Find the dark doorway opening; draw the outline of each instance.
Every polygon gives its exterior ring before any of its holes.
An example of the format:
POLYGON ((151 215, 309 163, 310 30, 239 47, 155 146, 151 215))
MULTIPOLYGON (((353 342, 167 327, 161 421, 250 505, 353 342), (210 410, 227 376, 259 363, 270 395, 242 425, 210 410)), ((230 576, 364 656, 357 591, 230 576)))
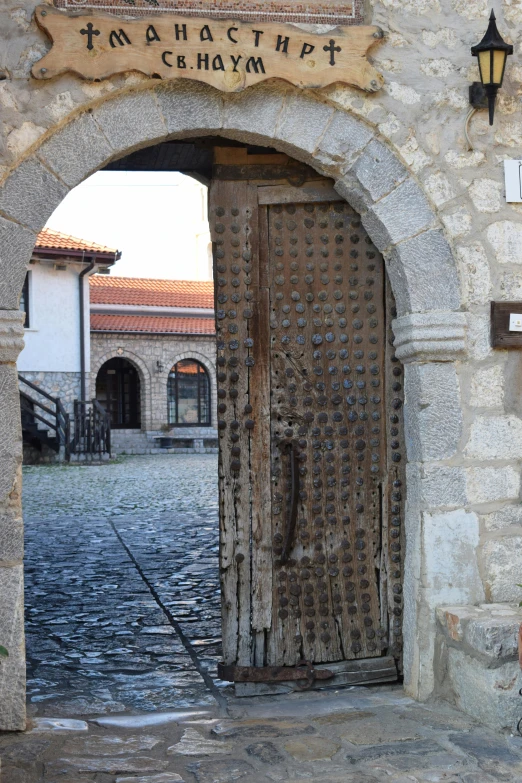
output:
POLYGON ((111 428, 118 429, 139 429, 141 425, 141 403, 140 380, 138 372, 132 363, 123 358, 113 358, 105 363, 99 371, 96 380, 96 398, 105 408, 110 416, 111 428))

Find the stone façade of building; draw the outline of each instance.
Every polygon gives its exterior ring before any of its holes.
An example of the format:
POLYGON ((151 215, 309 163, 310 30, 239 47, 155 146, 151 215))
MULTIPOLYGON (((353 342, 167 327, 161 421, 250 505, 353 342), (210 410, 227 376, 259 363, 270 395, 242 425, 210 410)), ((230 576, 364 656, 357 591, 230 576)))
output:
POLYGON ((168 451, 215 451, 217 447, 216 412, 216 349, 212 282, 157 280, 95 276, 90 283, 91 317, 91 397, 96 397, 96 381, 103 366, 113 358, 125 359, 137 368, 140 386, 140 428, 112 428, 112 452, 117 453, 164 453, 168 451), (177 363, 184 360, 193 360, 202 365, 209 378, 210 394, 209 422, 204 426, 176 426, 168 420, 167 392, 170 372, 177 363), (161 449, 160 442, 169 444, 161 449))
MULTIPOLYGON (((364 226, 385 257, 399 312, 393 326, 396 347, 405 367, 407 454, 408 463, 404 600, 405 689, 418 700, 442 693, 492 726, 513 728, 519 715, 520 674, 515 654, 522 553, 520 352, 493 349, 490 340, 490 301, 522 299, 522 217, 519 206, 504 200, 501 162, 519 156, 522 143, 521 70, 518 51, 509 64, 492 129, 484 112, 476 113, 469 124, 470 150, 465 135, 469 86, 479 75, 468 48, 483 37, 491 4, 484 0, 369 0, 361 5, 363 21, 380 25, 387 35, 372 51, 372 62, 385 75, 385 88, 372 96, 339 84, 320 91, 301 91, 278 81, 229 96, 191 82, 163 84, 132 72, 89 84, 70 73, 46 83, 32 81, 29 71, 48 48, 48 41, 32 20, 37 0, 8 0, 2 6, 0 88, 3 123, 0 129, 0 367, 2 420, 0 558, 0 637, 12 654, 0 670, 0 727, 24 729, 23 567, 20 480, 21 455, 16 360, 24 342, 18 304, 27 264, 38 232, 68 190, 108 163, 147 145, 193 136, 222 136, 287 152, 335 181, 337 191, 362 214, 364 226)), ((503 37, 519 44, 522 37, 522 8, 512 0, 494 2, 503 37)))

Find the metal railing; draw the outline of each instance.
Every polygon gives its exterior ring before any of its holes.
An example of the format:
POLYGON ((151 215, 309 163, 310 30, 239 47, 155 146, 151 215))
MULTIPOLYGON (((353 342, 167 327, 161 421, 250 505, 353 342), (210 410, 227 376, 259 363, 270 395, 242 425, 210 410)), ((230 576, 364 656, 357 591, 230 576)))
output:
MULTIPOLYGON (((54 438, 57 452, 63 447, 65 458, 68 462, 70 455, 70 418, 59 398, 51 395, 19 373, 18 378, 21 385, 30 389, 31 394, 24 388, 20 388, 20 399, 22 419, 22 423, 26 428, 31 426, 34 437, 42 440, 54 438), (44 403, 41 398, 45 399, 44 403)), ((54 448, 53 444, 49 443, 50 447, 54 448)))
POLYGON ((89 401, 75 400, 73 418, 73 436, 70 444, 71 452, 77 454, 110 454, 111 441, 110 416, 100 403, 95 399, 89 401))

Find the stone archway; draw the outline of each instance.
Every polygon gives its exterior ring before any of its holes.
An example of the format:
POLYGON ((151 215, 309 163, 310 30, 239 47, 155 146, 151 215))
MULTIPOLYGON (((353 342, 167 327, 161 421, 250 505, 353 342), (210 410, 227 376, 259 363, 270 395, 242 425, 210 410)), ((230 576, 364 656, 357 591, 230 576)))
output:
MULTIPOLYGON (((17 309, 26 267, 38 231, 69 190, 108 162, 139 148, 169 139, 216 135, 275 148, 315 168, 321 174, 335 179, 337 191, 358 211, 375 245, 384 253, 399 313, 394 325, 398 357, 406 364, 405 378, 409 500, 406 522, 407 540, 404 623, 406 688, 411 695, 424 699, 432 692, 437 587, 432 564, 425 557, 424 532, 420 524, 419 499, 423 463, 448 459, 455 453, 461 430, 461 413, 454 361, 464 353, 465 317, 460 311, 459 283, 453 256, 435 212, 411 174, 370 125, 310 95, 285 87, 264 85, 236 95, 225 95, 195 83, 160 84, 150 81, 137 90, 111 93, 106 100, 78 113, 50 133, 4 178, 0 188, 0 315, 0 399, 2 407, 0 530, 0 641, 12 651, 9 660, 0 666, 0 729, 21 729, 25 727, 22 528, 20 501, 21 437, 15 360, 23 344, 22 319, 17 309)), ((473 603, 475 599, 462 584, 462 603, 473 603)))
POLYGON ((141 358, 132 351, 117 349, 105 352, 91 367, 90 386, 90 399, 96 397, 96 379, 100 370, 104 364, 112 359, 118 358, 122 358, 127 360, 134 365, 137 370, 139 378, 141 390, 141 429, 147 429, 150 421, 152 405, 151 400, 151 382, 149 370, 141 358))

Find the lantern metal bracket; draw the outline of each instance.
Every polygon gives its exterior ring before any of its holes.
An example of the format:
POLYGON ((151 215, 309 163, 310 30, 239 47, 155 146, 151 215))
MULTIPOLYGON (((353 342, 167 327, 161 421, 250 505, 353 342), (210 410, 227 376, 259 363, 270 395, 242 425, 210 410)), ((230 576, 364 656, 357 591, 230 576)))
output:
POLYGON ((488 97, 485 89, 481 82, 473 82, 469 87, 469 102, 471 107, 466 118, 464 131, 469 151, 473 151, 474 147, 469 136, 469 126, 471 119, 477 110, 480 109, 488 108, 488 97))
POLYGON ((484 87, 481 82, 473 82, 469 87, 469 102, 471 106, 475 109, 481 109, 488 108, 488 98, 484 87))

